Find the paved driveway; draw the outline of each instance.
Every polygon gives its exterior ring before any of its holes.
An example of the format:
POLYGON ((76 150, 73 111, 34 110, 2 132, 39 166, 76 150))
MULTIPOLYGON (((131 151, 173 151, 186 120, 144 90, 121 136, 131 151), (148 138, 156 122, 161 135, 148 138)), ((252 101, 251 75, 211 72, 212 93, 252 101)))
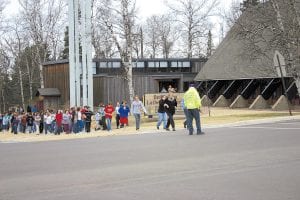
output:
POLYGON ((0 144, 0 200, 52 200, 61 199, 65 200, 134 199, 163 199, 232 200, 300 200, 300 194, 299 188, 300 182, 300 120, 289 120, 273 123, 256 124, 204 129, 207 134, 189 136, 183 131, 164 133, 147 133, 139 135, 133 135, 46 142, 0 144))

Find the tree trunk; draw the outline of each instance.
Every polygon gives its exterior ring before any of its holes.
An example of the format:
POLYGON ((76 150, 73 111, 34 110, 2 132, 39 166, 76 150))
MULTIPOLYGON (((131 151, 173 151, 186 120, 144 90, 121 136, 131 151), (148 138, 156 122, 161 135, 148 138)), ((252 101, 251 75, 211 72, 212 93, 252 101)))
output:
POLYGON ((128 84, 128 89, 130 102, 132 105, 134 94, 133 84, 132 65, 132 48, 133 50, 132 44, 133 46, 132 37, 132 29, 133 25, 130 19, 128 9, 129 3, 128 5, 128 0, 122 0, 122 9, 123 21, 125 29, 126 47, 125 58, 126 56, 126 61, 127 67, 125 64, 126 70, 126 77, 128 84))
POLYGON ((42 62, 43 64, 44 59, 41 58, 41 54, 40 50, 41 46, 39 45, 38 44, 37 51, 37 59, 39 67, 40 84, 40 87, 43 88, 44 88, 44 84, 43 71, 43 67, 42 62))
MULTIPOLYGON (((187 40, 188 44, 188 58, 192 58, 193 54, 193 42, 194 38, 193 33, 193 20, 194 22, 193 18, 194 18, 192 13, 190 9, 187 9, 189 10, 188 13, 188 23, 187 21, 188 29, 188 39, 187 37, 188 41, 187 40)), ((190 0, 188 6, 190 8, 192 7, 190 0)))
MULTIPOLYGON (((2 98, 3 112, 7 111, 6 110, 5 101, 4 90, 3 89, 1 90, 2 98)), ((0 111, 1 113, 1 109, 0 111)))
POLYGON ((2 78, 1 91, 1 100, 2 98, 1 102, 2 102, 0 105, 0 113, 1 113, 5 112, 4 105, 5 105, 4 92, 3 86, 4 82, 4 77, 4 76, 0 78, 2 78), (2 108, 3 106, 3 110, 2 112, 2 108))
MULTIPOLYGON (((20 90, 21 94, 21 98, 23 109, 25 109, 25 104, 24 93, 23 82, 22 77, 22 73, 20 64, 20 60, 18 58, 16 61, 16 65, 18 69, 19 76, 20 90)), ((17 33, 18 43, 18 54, 14 55, 16 56, 20 55, 21 49, 21 40, 18 34, 17 33)))
POLYGON ((30 96, 30 100, 34 99, 33 98, 33 93, 32 82, 32 78, 29 65, 27 56, 26 58, 26 64, 28 76, 29 86, 30 96))
POLYGON ((152 58, 155 58, 156 56, 156 48, 154 43, 153 41, 152 48, 152 58))
POLYGON ((127 68, 126 73, 126 77, 128 90, 129 94, 130 103, 131 105, 134 99, 134 95, 133 82, 132 65, 132 63, 130 60, 129 62, 124 64, 128 66, 125 66, 126 70, 127 68))
POLYGON ((133 101, 134 94, 133 83, 132 62, 132 53, 133 49, 132 34, 131 30, 133 26, 133 21, 130 20, 128 9, 128 4, 129 6, 128 0, 122 0, 121 2, 121 6, 122 24, 124 28, 125 43, 126 41, 124 49, 121 46, 115 33, 112 25, 108 20, 104 22, 107 28, 109 29, 116 46, 120 54, 122 67, 125 69, 125 77, 124 77, 127 82, 127 87, 129 95, 130 103, 130 105, 133 101))
POLYGON ((17 63, 18 69, 19 78, 20 88, 21 96, 22 106, 24 110, 25 108, 25 106, 24 93, 23 85, 22 74, 21 68, 18 61, 17 63))
POLYGON ((140 28, 140 32, 141 46, 141 57, 143 60, 144 56, 144 45, 143 42, 144 44, 144 39, 143 32, 142 28, 140 28))
POLYGON ((192 41, 193 43, 192 38, 191 27, 188 32, 188 56, 187 54, 188 58, 192 58, 192 41))

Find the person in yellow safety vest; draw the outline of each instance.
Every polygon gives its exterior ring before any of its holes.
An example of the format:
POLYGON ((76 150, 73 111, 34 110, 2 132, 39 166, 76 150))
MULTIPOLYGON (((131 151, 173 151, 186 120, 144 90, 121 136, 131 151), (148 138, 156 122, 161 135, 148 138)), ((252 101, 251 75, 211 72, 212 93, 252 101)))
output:
POLYGON ((201 104, 201 99, 198 92, 195 87, 193 83, 192 82, 189 86, 189 88, 185 93, 183 99, 184 97, 184 104, 187 110, 186 113, 187 127, 189 131, 189 135, 193 135, 194 130, 193 125, 193 119, 195 119, 196 123, 197 131, 197 135, 200 135, 205 133, 201 131, 200 116, 200 109, 202 105, 201 104))

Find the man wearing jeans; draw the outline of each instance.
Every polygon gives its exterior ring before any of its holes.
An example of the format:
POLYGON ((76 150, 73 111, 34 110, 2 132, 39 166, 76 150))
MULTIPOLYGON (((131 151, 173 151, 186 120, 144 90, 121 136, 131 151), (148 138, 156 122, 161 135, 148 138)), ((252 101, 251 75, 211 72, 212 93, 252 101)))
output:
POLYGON ((159 102, 158 113, 157 111, 158 115, 157 129, 159 129, 160 126, 163 121, 163 129, 166 129, 167 121, 166 111, 165 108, 166 96, 164 95, 162 96, 161 97, 161 98, 159 102))
POLYGON ((201 129, 200 118, 200 113, 199 113, 201 106, 201 100, 198 91, 195 89, 194 84, 190 84, 190 86, 188 90, 184 95, 184 104, 187 110, 186 113, 187 122, 187 126, 189 131, 189 135, 193 135, 193 125, 192 123, 194 118, 196 122, 197 131, 197 135, 204 134, 201 129))
POLYGON ((141 101, 140 101, 138 96, 135 96, 135 98, 131 105, 131 111, 133 114, 135 118, 136 126, 136 130, 139 130, 140 129, 140 125, 141 111, 142 110, 145 112, 143 113, 147 113, 147 112, 141 101))

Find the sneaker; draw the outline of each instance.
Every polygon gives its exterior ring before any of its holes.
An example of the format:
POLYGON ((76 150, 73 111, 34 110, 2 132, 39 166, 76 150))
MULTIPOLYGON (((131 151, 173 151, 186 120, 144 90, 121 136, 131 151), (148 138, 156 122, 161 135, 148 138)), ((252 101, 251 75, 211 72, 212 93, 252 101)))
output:
POLYGON ((157 130, 159 130, 159 126, 157 126, 157 130))
POLYGON ((170 129, 168 128, 166 128, 166 131, 170 131, 170 129))
POLYGON ((172 130, 175 131, 176 131, 174 127, 172 130))
POLYGON ((193 132, 189 132, 189 135, 193 135, 193 132))
POLYGON ((201 135, 205 134, 205 133, 201 131, 202 132, 197 132, 197 135, 201 135))

